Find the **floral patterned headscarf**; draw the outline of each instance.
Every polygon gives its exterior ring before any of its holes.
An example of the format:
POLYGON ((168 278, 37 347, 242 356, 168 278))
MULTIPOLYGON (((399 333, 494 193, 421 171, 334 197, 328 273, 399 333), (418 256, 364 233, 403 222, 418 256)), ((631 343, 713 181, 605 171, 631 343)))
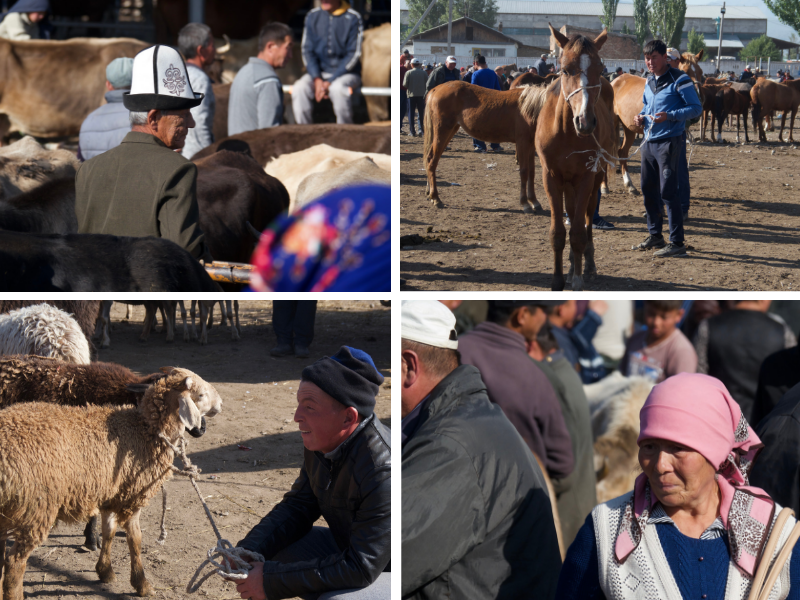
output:
MULTIPOLYGON (((657 438, 671 441, 693 449, 717 467, 716 479, 721 493, 720 516, 727 531, 731 559, 748 576, 753 577, 767 539, 775 508, 774 502, 764 490, 749 485, 748 472, 763 445, 742 414, 738 405, 720 380, 707 375, 682 373, 671 377, 654 387, 640 412, 640 434, 637 442, 657 438)), ((625 508, 622 525, 615 544, 615 556, 621 563, 633 552, 640 542, 652 508, 657 501, 643 472, 636 479, 633 495, 625 508)))
POLYGON ((369 185, 338 190, 305 206, 293 214, 280 216, 262 234, 251 261, 256 270, 251 277, 251 287, 257 291, 275 291, 312 292, 329 291, 350 292, 391 291, 391 221, 390 190, 389 186, 369 185))

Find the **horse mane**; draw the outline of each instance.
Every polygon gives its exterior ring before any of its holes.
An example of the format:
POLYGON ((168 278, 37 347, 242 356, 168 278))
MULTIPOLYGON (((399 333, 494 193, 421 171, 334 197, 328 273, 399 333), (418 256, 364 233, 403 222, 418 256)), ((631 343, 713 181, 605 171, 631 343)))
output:
POLYGON ((523 91, 518 100, 519 106, 522 114, 534 121, 543 108, 547 98, 547 93, 550 86, 535 85, 522 86, 523 91))

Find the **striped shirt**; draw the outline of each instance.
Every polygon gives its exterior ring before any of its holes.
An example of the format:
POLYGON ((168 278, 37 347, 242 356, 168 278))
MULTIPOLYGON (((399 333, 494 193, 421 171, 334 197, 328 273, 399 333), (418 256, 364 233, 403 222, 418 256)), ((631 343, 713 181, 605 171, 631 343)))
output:
MULTIPOLYGON (((700 535, 700 540, 713 540, 721 537, 726 532, 721 518, 719 515, 714 522, 700 535)), ((671 524, 677 528, 677 526, 671 518, 667 514, 660 503, 656 503, 652 510, 647 522, 649 523, 662 523, 671 524)))

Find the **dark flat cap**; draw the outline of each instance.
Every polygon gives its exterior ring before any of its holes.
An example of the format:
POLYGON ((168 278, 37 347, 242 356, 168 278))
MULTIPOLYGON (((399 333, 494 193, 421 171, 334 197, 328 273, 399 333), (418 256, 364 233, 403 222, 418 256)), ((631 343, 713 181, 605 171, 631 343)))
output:
POLYGON ((313 383, 340 403, 348 407, 354 407, 360 415, 367 416, 373 414, 377 394, 384 378, 377 370, 371 357, 364 351, 343 345, 334 356, 323 358, 302 370, 301 380, 313 383))

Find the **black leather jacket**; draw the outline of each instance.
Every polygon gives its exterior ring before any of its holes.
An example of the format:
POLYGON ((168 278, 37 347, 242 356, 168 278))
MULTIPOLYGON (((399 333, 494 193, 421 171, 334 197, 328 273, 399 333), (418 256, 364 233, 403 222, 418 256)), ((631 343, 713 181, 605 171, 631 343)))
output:
POLYGON ((390 570, 391 532, 391 458, 390 431, 373 415, 363 421, 360 427, 327 458, 320 452, 304 451, 304 464, 296 481, 284 497, 238 545, 260 553, 265 557, 263 580, 266 597, 271 600, 341 589, 363 588, 371 584, 381 572, 390 570), (269 560, 278 552, 306 535, 320 516, 324 517, 341 552, 323 558, 299 563, 280 563, 269 560))

